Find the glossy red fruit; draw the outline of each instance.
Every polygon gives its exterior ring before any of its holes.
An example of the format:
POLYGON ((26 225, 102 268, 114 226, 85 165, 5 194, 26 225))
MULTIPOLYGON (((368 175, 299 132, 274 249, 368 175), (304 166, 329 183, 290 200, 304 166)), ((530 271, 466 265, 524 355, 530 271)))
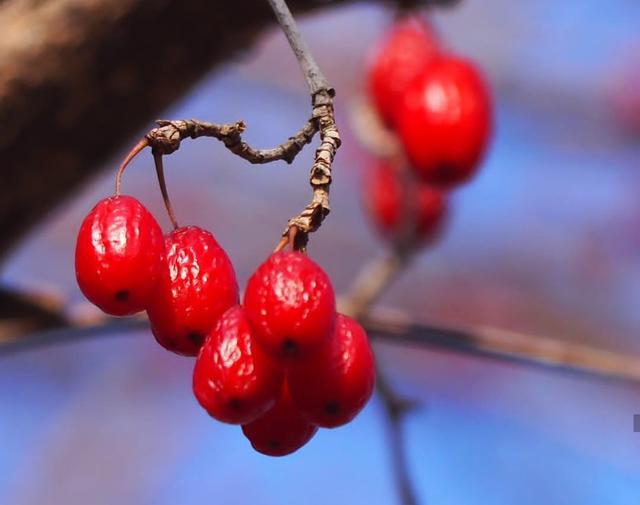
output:
POLYGON ((254 421, 242 426, 242 431, 256 451, 269 456, 283 456, 294 452, 303 446, 314 436, 318 429, 315 425, 308 422, 299 412, 293 403, 285 380, 280 396, 275 405, 270 410, 254 421))
POLYGON ((445 193, 440 189, 416 180, 413 174, 402 174, 397 167, 388 163, 381 163, 371 171, 367 173, 365 181, 365 205, 374 225, 381 236, 393 243, 402 238, 404 233, 412 233, 411 237, 414 244, 423 244, 436 239, 442 228, 447 212, 447 199, 445 193), (412 226, 413 232, 404 229, 407 225, 412 226), (407 181, 402 180, 402 176, 408 177, 407 181))
POLYGON ((198 401, 210 415, 220 421, 235 424, 243 424, 253 421, 272 407, 279 395, 283 379, 283 370, 256 345, 242 307, 235 306, 225 312, 207 338, 196 360, 193 378, 193 390, 198 401))
POLYGON ((119 316, 130 315, 145 309, 155 291, 163 270, 163 243, 162 232, 156 220, 138 200, 130 196, 123 195, 110 197, 100 201, 88 214, 81 225, 78 235, 75 256, 75 266, 78 285, 85 296, 106 313, 119 316))
POLYGON ((437 38, 432 29, 422 18, 408 17, 397 22, 372 53, 369 59, 369 65, 367 78, 369 91, 374 104, 380 116, 385 122, 392 124, 396 115, 406 89, 415 78, 420 75, 429 60, 435 56, 439 50, 437 38))
POLYGON ((195 356, 203 343, 206 335, 211 331, 220 316, 239 301, 238 287, 232 263, 226 253, 219 245, 211 233, 195 226, 177 228, 167 236, 165 241, 166 257, 166 269, 152 302, 148 308, 152 331, 158 342, 167 349, 182 355, 195 356))
POLYGON ((480 73, 472 63, 466 60, 450 56, 441 56, 432 60, 422 73, 409 87, 398 111, 397 124, 399 135, 407 155, 417 174, 426 182, 449 187, 467 181, 476 171, 489 142, 492 121, 490 99, 488 89, 480 73))
POLYGON ((351 421, 364 407, 372 395, 375 383, 375 367, 374 356, 365 331, 356 321, 346 316, 338 314, 335 334, 331 344, 323 348, 322 352, 291 368, 288 381, 293 401, 304 417, 312 423, 321 427, 331 428, 343 425, 351 421))
POLYGON ((247 316, 252 326, 256 340, 265 350, 275 357, 290 358, 307 355, 326 343, 333 333, 336 315, 335 294, 329 277, 321 268, 306 255, 298 252, 279 252, 270 256, 257 270, 249 280, 244 297, 244 305, 247 316))

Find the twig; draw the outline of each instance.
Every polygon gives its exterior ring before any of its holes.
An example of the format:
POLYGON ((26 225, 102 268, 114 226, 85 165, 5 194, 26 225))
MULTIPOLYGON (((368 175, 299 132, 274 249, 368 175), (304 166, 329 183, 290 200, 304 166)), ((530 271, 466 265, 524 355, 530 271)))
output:
POLYGON ((188 138, 196 139, 202 137, 211 137, 221 141, 231 152, 254 164, 263 164, 281 160, 291 163, 304 147, 310 142, 321 127, 319 122, 314 115, 297 133, 282 144, 274 148, 268 149, 255 149, 242 140, 242 134, 246 128, 245 123, 241 121, 231 124, 217 124, 194 119, 190 120, 157 120, 158 127, 150 131, 132 150, 121 165, 116 176, 116 195, 120 192, 122 175, 128 164, 146 145, 151 147, 158 179, 165 206, 174 229, 179 227, 169 197, 164 175, 164 170, 162 157, 178 150, 182 141, 188 138))
POLYGON ((284 143, 274 148, 268 149, 255 149, 242 140, 242 134, 247 127, 242 120, 232 124, 217 124, 193 119, 191 120, 157 120, 159 127, 150 131, 145 137, 153 152, 163 155, 168 155, 179 149, 182 140, 187 138, 196 139, 202 137, 211 137, 219 140, 233 153, 254 164, 263 164, 281 160, 291 163, 306 144, 310 143, 318 130, 316 122, 311 119, 293 136, 284 143))
POLYGON ((50 346, 78 342, 97 337, 111 336, 148 328, 148 321, 137 318, 115 319, 110 318, 105 323, 89 326, 70 326, 29 333, 25 335, 14 335, 10 338, 0 339, 0 356, 9 356, 13 354, 35 350, 50 346))
POLYGON ((311 169, 310 181, 313 191, 312 201, 299 215, 290 219, 282 236, 288 237, 290 228, 295 227, 301 232, 296 235, 296 243, 293 248, 305 250, 309 233, 316 231, 330 211, 329 196, 332 162, 341 143, 340 136, 335 122, 333 106, 334 90, 329 84, 304 40, 290 11, 285 0, 269 0, 270 5, 297 59, 306 81, 311 95, 313 110, 312 119, 318 126, 321 142, 315 154, 314 164, 311 169))
MULTIPOLYGON (((401 344, 440 349, 459 354, 528 366, 540 367, 558 372, 640 385, 640 357, 570 342, 561 342, 551 338, 516 334, 492 327, 473 328, 464 330, 413 322, 407 315, 394 311, 379 309, 362 319, 362 324, 372 337, 394 345, 401 344)), ((58 328, 20 335, 16 334, 8 335, 0 341, 0 355, 32 350, 45 346, 136 330, 148 327, 147 321, 139 318, 114 319, 110 317, 105 323, 89 326, 71 326, 68 321, 58 328)))
POLYGON ((387 417, 387 428, 395 481, 402 505, 417 505, 417 501, 410 476, 406 455, 406 442, 401 428, 401 424, 405 415, 419 405, 399 396, 394 392, 385 375, 378 369, 376 387, 378 393, 383 403, 387 417))
POLYGON ((0 288, 0 343, 14 339, 18 335, 56 327, 66 327, 70 324, 61 309, 63 303, 62 299, 54 295, 32 294, 23 293, 4 286, 0 288))
POLYGON ((341 142, 334 116, 333 101, 335 93, 324 76, 299 31, 285 0, 268 0, 299 63, 310 91, 313 110, 311 118, 302 129, 284 143, 272 149, 255 149, 241 139, 246 127, 242 120, 232 124, 218 124, 195 120, 157 120, 158 127, 150 131, 133 149, 122 164, 116 176, 116 195, 120 192, 122 174, 130 160, 148 145, 152 148, 157 174, 166 208, 173 225, 178 226, 171 206, 164 178, 162 156, 175 152, 185 138, 212 137, 218 139, 233 153, 254 164, 261 164, 282 160, 291 163, 306 144, 310 143, 316 133, 320 132, 320 144, 316 151, 310 175, 310 184, 313 190, 312 200, 301 213, 289 220, 276 249, 284 248, 294 236, 293 250, 305 250, 310 232, 316 231, 330 211, 329 196, 332 163, 341 142))
POLYGON ((319 67, 307 45, 300 33, 296 23, 285 0, 269 0, 270 5, 275 14, 279 24, 287 39, 298 61, 312 96, 322 91, 326 91, 331 89, 330 85, 319 67))
POLYGON ((640 383, 640 357, 576 343, 560 341, 552 338, 526 335, 490 327, 476 327, 466 330, 414 323, 405 317, 392 317, 375 312, 364 317, 362 322, 372 336, 412 345, 423 345, 476 356, 552 369, 563 372, 626 382, 640 383))
POLYGON ((329 191, 332 178, 332 164, 336 153, 341 143, 340 136, 334 119, 333 96, 328 90, 321 90, 313 96, 314 105, 313 112, 313 118, 318 122, 321 142, 316 151, 313 165, 310 174, 310 184, 313 190, 312 200, 299 215, 290 219, 282 235, 288 237, 290 228, 295 227, 300 231, 296 237, 301 249, 305 249, 309 234, 317 230, 330 211, 329 196, 329 191))

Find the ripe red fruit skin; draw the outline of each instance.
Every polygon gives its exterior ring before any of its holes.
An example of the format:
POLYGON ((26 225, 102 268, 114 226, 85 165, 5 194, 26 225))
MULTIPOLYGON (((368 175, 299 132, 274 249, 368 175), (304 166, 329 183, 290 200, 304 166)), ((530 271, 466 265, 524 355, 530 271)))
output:
POLYGON ((152 331, 157 341, 164 347, 176 353, 188 356, 195 356, 218 319, 227 309, 238 304, 239 298, 236 276, 231 261, 210 232, 195 226, 186 226, 174 230, 165 239, 166 268, 153 300, 148 309, 152 331))
POLYGON ((374 50, 369 58, 367 80, 369 92, 373 102, 381 118, 388 124, 393 124, 400 103, 407 87, 423 70, 428 61, 436 55, 439 50, 437 38, 432 29, 424 20, 414 17, 407 17, 397 22, 374 50))
POLYGON ((130 196, 120 195, 101 200, 88 214, 82 223, 78 234, 75 255, 75 268, 78 285, 87 299, 109 314, 119 316, 130 315, 145 309, 153 294, 164 269, 163 260, 164 250, 162 232, 156 220, 138 200, 130 196))
POLYGON ((278 252, 270 256, 256 271, 248 281, 244 297, 244 306, 257 342, 274 357, 289 359, 307 355, 317 349, 330 338, 334 330, 336 314, 335 295, 331 282, 327 274, 306 255, 298 252, 278 252))
POLYGON ((470 179, 476 171, 489 142, 492 126, 491 104, 488 89, 480 73, 472 63, 464 59, 451 56, 440 56, 431 61, 420 76, 408 87, 397 116, 397 129, 408 158, 418 175, 426 182, 447 187, 458 185, 470 179))
POLYGON ((317 432, 318 427, 310 423, 301 415, 292 401, 286 381, 284 381, 280 396, 274 406, 264 414, 252 422, 242 426, 242 431, 256 451, 269 456, 284 456, 295 452, 307 443, 317 432))
POLYGON ((199 403, 213 417, 222 422, 234 424, 244 424, 252 421, 273 407, 280 392, 283 379, 283 370, 255 344, 242 307, 236 305, 224 313, 208 336, 196 360, 193 378, 193 391, 199 403))
POLYGON ((350 422, 362 409, 370 399, 375 385, 375 365, 374 356, 365 331, 356 321, 338 313, 335 335, 330 344, 319 353, 308 359, 295 365, 290 371, 288 381, 293 401, 304 417, 313 424, 321 427, 334 428, 350 422))
POLYGON ((413 174, 403 174, 399 172, 399 168, 389 163, 383 162, 374 167, 366 176, 364 192, 366 209, 376 229, 382 237, 393 243, 400 239, 404 233, 405 219, 411 219, 414 230, 412 239, 415 245, 423 245, 436 239, 442 229, 447 213, 447 199, 445 193, 439 188, 415 180, 413 174), (403 182, 402 177, 408 175, 408 180, 403 182))

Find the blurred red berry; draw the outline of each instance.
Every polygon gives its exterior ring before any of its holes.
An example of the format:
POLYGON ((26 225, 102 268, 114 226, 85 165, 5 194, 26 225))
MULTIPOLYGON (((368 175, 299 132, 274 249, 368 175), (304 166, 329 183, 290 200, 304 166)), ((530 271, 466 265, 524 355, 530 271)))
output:
POLYGON ((322 351, 308 359, 295 365, 290 372, 288 381, 293 401, 302 414, 312 423, 321 427, 333 428, 348 423, 361 411, 372 395, 375 383, 375 369, 374 356, 365 331, 356 321, 338 313, 335 334, 330 344, 324 347, 322 351))
POLYGON ((269 456, 283 456, 294 452, 303 446, 314 436, 318 429, 315 425, 308 422, 299 412, 292 401, 286 381, 285 380, 278 400, 272 408, 256 420, 242 426, 242 431, 256 451, 269 456))
POLYGON ((244 304, 247 316, 253 328, 256 341, 273 356, 284 358, 293 358, 309 354, 326 342, 333 333, 336 315, 335 296, 331 282, 324 270, 304 254, 297 252, 279 252, 270 256, 256 271, 248 281, 244 297, 244 304))
POLYGON ((254 420, 273 406, 280 393, 283 377, 283 370, 256 345, 242 307, 235 306, 225 312, 207 338, 196 360, 193 378, 193 390, 198 401, 210 415, 220 421, 235 424, 244 424, 254 420))
POLYGON ((426 243, 436 238, 441 230, 447 214, 447 199, 445 193, 440 189, 416 180, 412 173, 404 175, 409 179, 402 181, 403 176, 398 167, 386 162, 382 162, 366 175, 364 189, 364 203, 367 211, 375 227, 382 237, 393 243, 397 242, 407 232, 403 227, 408 226, 413 226, 412 242, 417 245, 426 243))
POLYGON ((606 73, 606 86, 604 96, 607 106, 612 113, 612 117, 625 132, 636 137, 640 136, 640 90, 638 84, 640 78, 640 43, 619 51, 619 54, 615 55, 614 61, 606 73))
POLYGON ((156 290, 154 298, 147 310, 151 324, 152 332, 159 343, 169 350, 184 355, 195 356, 203 343, 205 337, 215 325, 219 317, 228 309, 239 302, 238 286, 233 266, 225 251, 219 245, 211 233, 195 226, 177 228, 167 236, 165 242, 166 265, 164 275, 156 290))
POLYGON ((408 157, 416 172, 425 182, 449 187, 468 181, 476 171, 489 142, 492 121, 490 99, 488 89, 480 73, 473 64, 466 60, 451 56, 440 56, 432 60, 417 79, 408 88, 397 115, 397 123, 399 135, 408 157))
POLYGON ((161 229, 155 219, 137 199, 129 196, 122 195, 110 197, 100 201, 85 218, 78 233, 75 256, 75 266, 78 285, 88 299, 108 314, 120 316, 133 314, 145 309, 155 292, 164 267, 163 262, 164 247, 161 229))
POLYGON ((438 40, 432 29, 425 20, 415 17, 407 17, 397 22, 371 54, 369 61, 367 78, 370 95, 382 119, 389 124, 393 124, 404 94, 408 86, 415 78, 421 74, 426 64, 438 51, 438 40))

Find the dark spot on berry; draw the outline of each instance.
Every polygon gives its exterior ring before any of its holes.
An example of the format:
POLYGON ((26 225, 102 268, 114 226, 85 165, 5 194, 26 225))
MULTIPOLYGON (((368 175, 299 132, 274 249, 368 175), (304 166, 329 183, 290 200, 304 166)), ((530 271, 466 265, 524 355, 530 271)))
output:
POLYGON ((435 179, 439 182, 449 182, 453 178, 455 178, 456 170, 455 166, 448 163, 441 163, 436 166, 436 169, 434 175, 435 179))
POLYGON ((127 290, 120 290, 115 293, 115 299, 120 302, 126 302, 129 298, 131 293, 127 290))
POLYGON ((275 439, 271 439, 268 443, 268 447, 272 450, 276 450, 280 448, 281 445, 279 441, 275 439))
POLYGON ((296 342, 289 338, 285 338, 282 343, 282 347, 283 353, 286 356, 294 356, 298 354, 298 346, 296 342))
POLYGON ((231 398, 228 402, 228 407, 232 410, 236 411, 240 411, 243 409, 243 405, 241 401, 237 398, 231 398))
POLYGON ((334 416, 338 414, 340 411, 340 405, 338 402, 334 401, 330 401, 325 404, 325 413, 330 416, 334 416))
POLYGON ((192 343, 198 347, 202 345, 204 341, 204 337, 201 333, 197 332, 188 332, 187 337, 192 343))

